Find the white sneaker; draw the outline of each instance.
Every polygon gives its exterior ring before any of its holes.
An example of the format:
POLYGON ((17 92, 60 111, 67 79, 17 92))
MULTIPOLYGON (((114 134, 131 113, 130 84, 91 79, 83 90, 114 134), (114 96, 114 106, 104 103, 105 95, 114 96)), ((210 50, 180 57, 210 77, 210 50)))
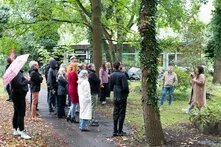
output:
POLYGON ((103 101, 102 104, 105 105, 106 103, 106 101, 103 101))
POLYGON ((182 109, 183 112, 188 114, 189 113, 189 109, 182 109))
POLYGON ((13 135, 15 136, 19 136, 21 134, 15 129, 13 129, 13 135))
POLYGON ((32 138, 23 131, 19 131, 18 129, 18 132, 21 136, 21 138, 26 139, 30 139, 32 138))

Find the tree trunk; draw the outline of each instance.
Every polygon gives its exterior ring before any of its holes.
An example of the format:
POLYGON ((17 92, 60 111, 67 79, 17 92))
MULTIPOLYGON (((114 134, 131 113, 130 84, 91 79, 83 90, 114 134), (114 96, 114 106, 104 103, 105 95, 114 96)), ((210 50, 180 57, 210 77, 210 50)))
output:
POLYGON ((217 56, 214 63, 214 72, 213 83, 220 84, 221 84, 221 61, 220 56, 217 56))
POLYGON ((141 41, 141 45, 140 58, 142 70, 142 100, 144 120, 146 140, 147 140, 150 146, 160 146, 162 145, 164 141, 164 137, 161 123, 160 118, 158 103, 158 99, 156 90, 157 88, 157 77, 158 73, 157 66, 157 58, 161 52, 158 46, 156 38, 155 21, 157 5, 157 0, 142 0, 141 3, 140 7, 139 30, 142 39, 141 41))
POLYGON ((107 32, 107 31, 103 26, 103 30, 104 36, 108 43, 109 51, 108 49, 109 53, 110 57, 111 57, 111 61, 108 61, 112 63, 115 61, 115 57, 114 46, 111 35, 107 32))
POLYGON ((93 61, 96 67, 96 72, 97 76, 99 72, 99 68, 101 67, 102 63, 102 34, 101 29, 102 31, 101 20, 101 1, 99 0, 91 0, 92 8, 92 35, 93 57, 93 61))

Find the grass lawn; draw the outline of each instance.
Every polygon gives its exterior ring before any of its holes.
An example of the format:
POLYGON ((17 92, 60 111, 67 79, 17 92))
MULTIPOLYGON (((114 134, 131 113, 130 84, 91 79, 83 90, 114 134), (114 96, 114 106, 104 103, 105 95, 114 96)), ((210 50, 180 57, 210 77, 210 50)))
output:
MULTIPOLYGON (((188 104, 189 95, 188 92, 187 92, 182 95, 176 90, 175 89, 174 100, 171 106, 168 105, 168 101, 164 101, 166 102, 164 104, 161 108, 160 114, 161 116, 161 121, 163 128, 164 128, 176 125, 176 124, 189 122, 189 120, 188 115, 182 112, 182 109, 186 107, 188 104), (184 100, 176 100, 177 97, 180 97, 177 99, 181 99, 180 96, 184 97, 182 99, 184 100)), ((139 136, 142 136, 144 133, 144 129, 143 124, 144 126, 143 116, 143 112, 141 102, 141 94, 139 86, 141 82, 138 81, 134 82, 130 82, 130 93, 128 99, 127 112, 126 119, 126 123, 135 128, 139 136)), ((158 90, 159 96, 159 100, 161 95, 160 87, 158 90)), ((168 100, 168 96, 167 94, 167 99, 168 100)))

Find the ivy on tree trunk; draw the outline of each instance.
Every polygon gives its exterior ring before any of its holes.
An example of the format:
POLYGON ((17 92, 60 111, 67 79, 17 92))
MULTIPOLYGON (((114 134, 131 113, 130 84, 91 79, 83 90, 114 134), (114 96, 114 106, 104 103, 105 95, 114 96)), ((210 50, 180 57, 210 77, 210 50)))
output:
POLYGON ((142 68, 142 99, 144 118, 145 132, 146 138, 150 146, 160 146, 162 145, 164 141, 164 137, 161 123, 158 105, 158 99, 156 90, 157 88, 157 74, 158 76, 157 63, 158 65, 157 59, 161 51, 158 47, 158 44, 156 38, 156 34, 155 23, 157 7, 157 0, 141 0, 140 10, 139 15, 139 30, 141 37, 141 43, 140 60, 142 68))

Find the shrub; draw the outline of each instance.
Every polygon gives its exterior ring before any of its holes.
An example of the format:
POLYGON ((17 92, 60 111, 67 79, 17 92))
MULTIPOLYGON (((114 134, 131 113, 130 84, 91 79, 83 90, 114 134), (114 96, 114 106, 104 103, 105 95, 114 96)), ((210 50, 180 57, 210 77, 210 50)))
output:
POLYGON ((190 121, 201 131, 204 133, 209 134, 217 134, 221 133, 221 109, 220 102, 216 101, 213 102, 209 104, 211 105, 205 107, 203 110, 198 113, 196 112, 191 113, 190 117, 190 121))
POLYGON ((190 87, 190 76, 188 72, 187 74, 187 72, 183 70, 178 68, 174 68, 174 72, 177 74, 178 80, 178 84, 176 85, 176 89, 178 89, 183 92, 187 92, 185 91, 189 88, 187 87, 190 87))

